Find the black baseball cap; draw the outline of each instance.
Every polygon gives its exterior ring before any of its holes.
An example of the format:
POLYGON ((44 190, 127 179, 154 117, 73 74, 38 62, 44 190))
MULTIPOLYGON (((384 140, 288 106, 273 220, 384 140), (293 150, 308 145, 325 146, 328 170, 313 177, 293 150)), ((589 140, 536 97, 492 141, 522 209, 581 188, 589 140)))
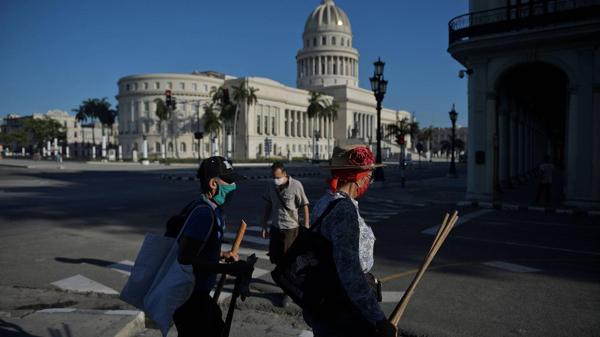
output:
POLYGON ((223 157, 219 156, 213 156, 202 161, 197 172, 197 178, 207 180, 217 177, 228 183, 232 183, 243 179, 243 176, 235 173, 233 167, 229 161, 223 157))

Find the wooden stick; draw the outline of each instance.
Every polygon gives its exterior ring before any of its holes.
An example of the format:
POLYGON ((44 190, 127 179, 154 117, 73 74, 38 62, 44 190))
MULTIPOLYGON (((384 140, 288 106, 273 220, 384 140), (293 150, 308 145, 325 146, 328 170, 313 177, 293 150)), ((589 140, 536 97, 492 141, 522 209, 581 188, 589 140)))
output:
POLYGON ((458 220, 458 212, 455 210, 449 222, 447 213, 440 227, 432 245, 421 266, 404 295, 390 316, 389 321, 395 326, 397 326, 412 296, 417 285, 435 256, 455 224, 458 220))
MULTIPOLYGON (((247 230, 247 225, 244 220, 241 220, 241 223, 231 248, 230 252, 233 254, 237 254, 241 245, 241 243, 245 234, 246 228, 247 230)), ((213 296, 213 298, 217 303, 227 278, 227 274, 222 274, 220 279, 216 287, 213 296)))

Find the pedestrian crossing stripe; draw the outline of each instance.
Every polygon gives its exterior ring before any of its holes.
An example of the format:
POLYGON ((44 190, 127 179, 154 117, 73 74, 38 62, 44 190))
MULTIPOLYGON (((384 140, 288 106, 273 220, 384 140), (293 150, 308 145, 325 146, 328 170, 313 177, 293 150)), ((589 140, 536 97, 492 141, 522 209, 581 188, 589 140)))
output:
POLYGON ((540 269, 532 268, 524 266, 506 262, 502 261, 488 261, 490 262, 486 262, 482 263, 482 264, 487 266, 506 270, 519 273, 530 273, 542 271, 540 269))
POLYGON ((89 292, 116 295, 120 293, 111 288, 78 274, 77 275, 51 283, 53 285, 63 290, 86 293, 89 292))

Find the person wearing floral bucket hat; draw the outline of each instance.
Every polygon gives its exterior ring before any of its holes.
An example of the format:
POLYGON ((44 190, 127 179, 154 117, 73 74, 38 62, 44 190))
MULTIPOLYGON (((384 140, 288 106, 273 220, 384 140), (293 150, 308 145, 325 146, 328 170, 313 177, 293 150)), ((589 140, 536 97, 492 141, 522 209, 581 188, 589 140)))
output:
POLYGON ((328 182, 330 190, 315 204, 311 218, 320 220, 318 232, 330 242, 333 259, 339 281, 338 293, 333 296, 334 310, 303 310, 305 320, 312 328, 315 337, 330 336, 397 336, 397 329, 386 318, 378 302, 381 300, 380 283, 369 272, 374 265, 373 252, 375 237, 372 230, 360 215, 357 199, 365 194, 372 180, 373 169, 382 165, 375 164, 375 159, 370 149, 362 143, 335 148, 329 165, 322 167, 331 171, 331 177, 328 182), (334 201, 336 205, 330 206, 334 201))

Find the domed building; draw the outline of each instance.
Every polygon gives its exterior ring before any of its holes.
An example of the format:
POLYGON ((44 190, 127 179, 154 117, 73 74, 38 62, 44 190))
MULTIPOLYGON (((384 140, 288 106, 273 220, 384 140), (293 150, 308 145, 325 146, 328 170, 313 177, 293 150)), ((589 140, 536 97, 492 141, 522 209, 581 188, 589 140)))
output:
MULTIPOLYGON (((321 4, 314 9, 307 19, 302 37, 302 47, 297 54, 297 88, 289 87, 271 79, 256 77, 242 77, 238 78, 215 72, 195 72, 191 74, 155 74, 126 76, 119 80, 119 135, 125 158, 132 158, 134 150, 140 157, 145 143, 149 157, 190 158, 202 158, 212 155, 232 156, 237 160, 255 159, 268 157, 328 159, 335 145, 358 139, 374 147, 376 142, 376 102, 371 90, 359 88, 359 53, 353 46, 353 38, 350 20, 344 11, 331 0, 322 0, 321 4), (210 102, 210 91, 220 87, 231 90, 242 85, 258 89, 256 104, 240 106, 236 138, 234 143, 231 129, 208 133, 204 127, 205 117, 204 106, 210 102), (307 113, 311 92, 321 92, 323 100, 337 103, 339 107, 335 121, 324 117, 310 118, 307 113), (164 98, 165 90, 170 90, 179 103, 170 120, 160 122, 156 114, 155 98, 164 98), (199 140, 194 138, 194 132, 203 132, 203 137, 199 140)), ((410 115, 407 111, 383 108, 382 113, 382 128, 410 115)), ((386 137, 382 143, 384 158, 400 151, 390 137, 386 137)))

